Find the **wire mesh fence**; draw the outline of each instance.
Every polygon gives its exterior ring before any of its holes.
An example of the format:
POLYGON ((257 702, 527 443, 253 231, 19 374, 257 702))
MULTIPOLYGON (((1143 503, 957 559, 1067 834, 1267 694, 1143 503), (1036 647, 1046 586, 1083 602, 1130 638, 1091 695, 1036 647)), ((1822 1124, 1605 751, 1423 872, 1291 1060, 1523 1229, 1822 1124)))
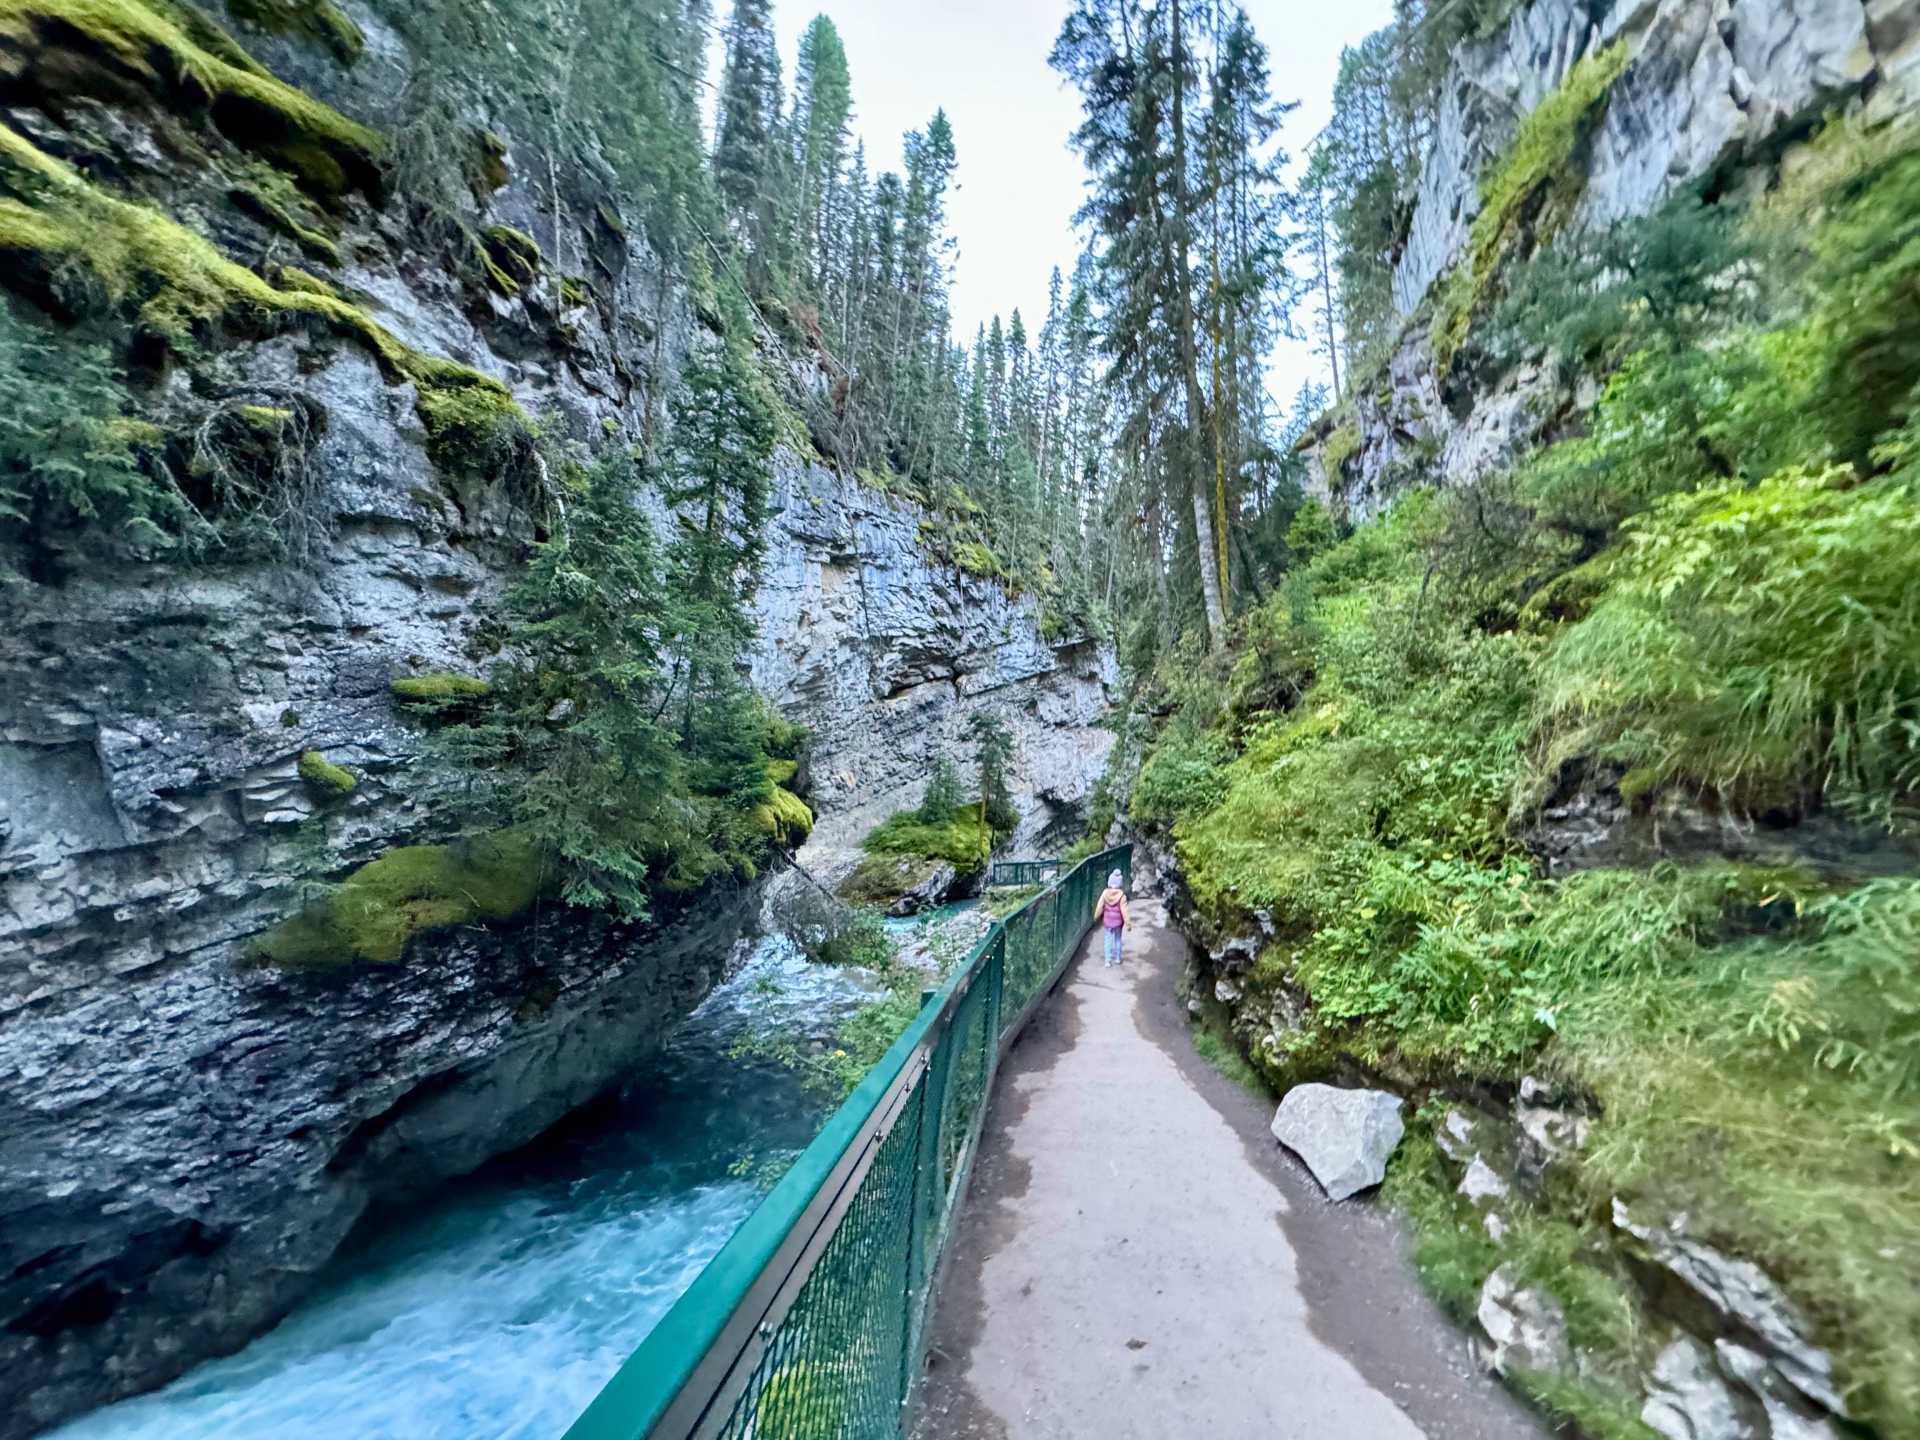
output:
POLYGON ((732 1440, 880 1440, 898 1436, 916 1380, 941 1262, 966 1183, 998 1061, 1041 997, 1062 972, 1095 918, 1094 905, 1110 869, 1130 873, 1131 848, 1123 847, 1089 858, 991 929, 740 1230, 568 1433, 567 1440, 633 1440, 712 1435, 732 1440))

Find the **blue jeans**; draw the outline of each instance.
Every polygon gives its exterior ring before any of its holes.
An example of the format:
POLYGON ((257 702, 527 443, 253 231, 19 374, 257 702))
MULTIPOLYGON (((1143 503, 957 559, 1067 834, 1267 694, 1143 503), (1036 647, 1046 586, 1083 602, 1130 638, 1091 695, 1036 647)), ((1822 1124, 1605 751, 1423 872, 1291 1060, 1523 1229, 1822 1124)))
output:
POLYGON ((1104 929, 1105 943, 1105 962, 1111 964, 1118 963, 1122 957, 1122 942, 1123 930, 1117 927, 1104 929))

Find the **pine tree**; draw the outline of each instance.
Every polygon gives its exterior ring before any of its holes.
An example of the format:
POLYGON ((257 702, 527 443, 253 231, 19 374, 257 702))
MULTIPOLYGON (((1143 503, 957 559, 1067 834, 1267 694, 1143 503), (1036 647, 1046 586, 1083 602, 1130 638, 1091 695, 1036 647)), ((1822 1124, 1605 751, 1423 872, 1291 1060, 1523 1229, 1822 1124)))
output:
POLYGON ((777 433, 772 413, 746 363, 723 344, 689 354, 683 376, 684 389, 676 404, 670 451, 672 466, 659 488, 676 511, 677 534, 668 552, 682 608, 676 638, 678 681, 683 685, 682 737, 693 739, 706 711, 724 711, 735 702, 734 659, 752 636, 753 624, 748 606, 757 584, 770 494, 769 459, 777 433))
POLYGON ((1012 732, 1004 719, 991 711, 979 711, 968 719, 968 734, 974 743, 979 784, 985 819, 997 838, 1009 837, 1019 824, 1019 814, 1013 803, 1008 778, 1015 751, 1012 732))
POLYGON ((726 206, 731 232, 757 261, 763 283, 770 275, 765 253, 776 230, 774 210, 783 170, 775 140, 781 112, 781 68, 772 24, 770 0, 736 0, 726 34, 726 55, 720 92, 713 163, 714 181, 726 206))
POLYGON ((810 23, 801 40, 795 81, 792 122, 798 231, 805 239, 802 281, 816 298, 828 251, 833 193, 844 161, 851 110, 851 83, 846 54, 838 32, 829 18, 821 14, 810 23))

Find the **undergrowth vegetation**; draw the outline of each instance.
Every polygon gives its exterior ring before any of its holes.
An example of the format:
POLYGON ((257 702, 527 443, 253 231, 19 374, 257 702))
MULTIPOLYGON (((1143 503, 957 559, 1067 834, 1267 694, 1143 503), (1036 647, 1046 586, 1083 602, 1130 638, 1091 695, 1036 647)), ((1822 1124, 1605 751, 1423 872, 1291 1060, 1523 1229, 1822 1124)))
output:
MULTIPOLYGON (((1852 1413, 1892 1435, 1920 1426, 1920 1302, 1909 1279, 1920 1250, 1920 691, 1920 430, 1915 387, 1920 381, 1920 154, 1876 143, 1827 159, 1791 236, 1771 207, 1741 213, 1683 196, 1664 212, 1548 253, 1504 277, 1506 353, 1539 352, 1600 376, 1597 405, 1576 433, 1467 489, 1404 494, 1385 515, 1299 560, 1242 629, 1232 662, 1163 661, 1144 697, 1162 719, 1131 796, 1132 819, 1170 835, 1205 939, 1264 933, 1237 1035, 1267 1082, 1279 1086, 1356 1061, 1416 1089, 1547 1076, 1589 1098, 1592 1139, 1520 1237, 1497 1249, 1412 1141, 1394 1185, 1418 1222, 1421 1264, 1444 1299, 1465 1310, 1497 1259, 1514 1257, 1563 1302, 1584 1346, 1625 1358, 1645 1343, 1591 1229, 1614 1195, 1689 1215, 1694 1235, 1759 1263, 1789 1288, 1839 1359, 1852 1413), (1573 800, 1600 806, 1616 835, 1760 834, 1729 852, 1696 841, 1650 868, 1583 854, 1546 813, 1573 800), (1307 999, 1301 1024, 1271 1022, 1262 996, 1307 999), (1808 820, 1849 837, 1839 848, 1797 838, 1808 820)), ((1644 1433, 1608 1389, 1541 1383, 1540 1401, 1601 1435, 1644 1433)))

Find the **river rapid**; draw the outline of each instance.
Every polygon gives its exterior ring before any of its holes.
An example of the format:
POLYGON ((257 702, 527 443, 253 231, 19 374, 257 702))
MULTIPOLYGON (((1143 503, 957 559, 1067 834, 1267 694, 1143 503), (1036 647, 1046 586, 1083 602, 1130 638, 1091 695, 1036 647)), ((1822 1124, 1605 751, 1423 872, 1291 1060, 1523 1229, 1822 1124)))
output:
POLYGON ((823 1037, 870 993, 855 974, 809 964, 790 941, 771 937, 681 1025, 656 1061, 613 1098, 550 1137, 465 1179, 343 1256, 318 1291, 273 1330, 231 1357, 207 1363, 160 1391, 108 1407, 52 1432, 57 1440, 556 1440, 756 1205, 770 1179, 816 1134, 827 1107, 785 1068, 732 1053, 748 1031, 773 1026, 790 1035, 823 1037))

